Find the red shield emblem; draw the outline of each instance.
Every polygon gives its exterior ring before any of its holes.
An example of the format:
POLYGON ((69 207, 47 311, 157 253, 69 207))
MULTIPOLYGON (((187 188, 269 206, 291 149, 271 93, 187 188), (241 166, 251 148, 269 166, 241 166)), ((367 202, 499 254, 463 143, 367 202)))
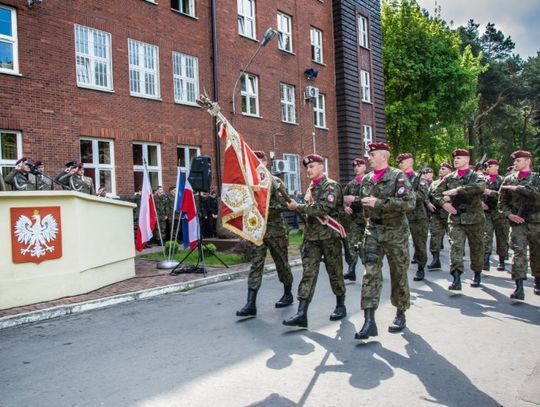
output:
POLYGON ((61 221, 60 206, 54 207, 40 207, 10 208, 11 218, 11 227, 12 261, 15 263, 21 263, 30 262, 39 263, 48 260, 60 258, 62 255, 62 244, 61 221))

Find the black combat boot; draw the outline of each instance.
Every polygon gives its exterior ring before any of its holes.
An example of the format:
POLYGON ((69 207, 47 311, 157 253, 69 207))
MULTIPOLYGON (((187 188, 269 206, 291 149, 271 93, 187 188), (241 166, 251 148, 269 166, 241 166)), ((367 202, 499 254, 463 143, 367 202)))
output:
POLYGON ((374 318, 375 312, 375 308, 365 308, 364 311, 365 320, 363 325, 360 331, 355 334, 355 339, 366 339, 372 336, 378 336, 378 331, 377 326, 374 318))
POLYGON ((334 321, 342 319, 347 315, 345 304, 345 295, 341 295, 343 296, 336 296, 336 307, 332 314, 331 314, 329 320, 334 321))
POLYGON ((424 278, 425 274, 424 270, 424 266, 418 264, 418 268, 416 273, 413 279, 415 281, 422 281, 424 278))
POLYGON ((390 333, 394 333, 401 332, 406 326, 405 310, 400 310, 398 309, 395 317, 391 325, 387 328, 390 333))
POLYGON ((343 276, 345 280, 356 281, 356 275, 355 271, 357 263, 357 261, 350 263, 349 266, 347 273, 343 276))
POLYGON ((488 253, 484 253, 484 258, 483 267, 482 269, 486 271, 489 271, 490 269, 490 254, 488 253))
POLYGON ((284 293, 282 297, 275 303, 275 307, 277 308, 281 308, 286 307, 294 303, 294 299, 291 291, 292 285, 284 285, 284 293))
POLYGON ((309 301, 305 300, 300 300, 297 313, 288 319, 283 321, 283 325, 290 326, 295 326, 307 328, 308 324, 307 311, 308 311, 309 301))
POLYGON ((453 278, 453 280, 451 284, 448 288, 450 290, 461 291, 462 288, 461 283, 460 276, 461 278, 461 272, 455 271, 453 272, 451 272, 451 274, 453 278))
POLYGON ((499 256, 499 265, 497 266, 497 270, 500 271, 505 271, 505 257, 503 256, 499 256))
POLYGON ((523 282, 525 280, 521 279, 517 279, 519 280, 515 280, 516 285, 516 289, 515 290, 510 296, 511 299, 524 300, 524 295, 523 282))
POLYGON ((418 261, 417 260, 416 254, 415 252, 411 261, 411 264, 417 264, 418 261))
POLYGON ((432 256, 432 262, 427 266, 428 270, 439 269, 441 268, 440 256, 440 252, 438 251, 433 251, 435 252, 431 252, 432 256))
POLYGON ((535 295, 540 295, 540 277, 535 277, 534 292, 535 295))
POLYGON ((470 285, 472 287, 477 288, 475 287, 480 287, 481 283, 481 273, 479 272, 474 272, 474 275, 473 280, 470 285))
POLYGON ((257 312, 256 305, 257 290, 248 289, 247 303, 246 304, 242 309, 236 312, 236 315, 240 317, 251 316, 256 316, 257 312))

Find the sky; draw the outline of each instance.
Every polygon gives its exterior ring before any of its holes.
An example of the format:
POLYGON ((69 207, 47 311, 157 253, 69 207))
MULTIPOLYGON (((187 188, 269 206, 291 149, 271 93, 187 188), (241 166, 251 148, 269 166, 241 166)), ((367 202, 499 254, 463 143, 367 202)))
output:
POLYGON ((494 23, 497 29, 501 30, 505 36, 510 36, 516 45, 514 51, 525 59, 531 56, 536 56, 536 52, 540 50, 540 0, 515 0, 511 1, 505 0, 416 0, 419 5, 433 15, 436 3, 442 7, 441 18, 449 23, 453 20, 453 26, 466 25, 469 19, 473 19, 477 23, 482 24, 478 31, 482 34, 487 23, 494 23))

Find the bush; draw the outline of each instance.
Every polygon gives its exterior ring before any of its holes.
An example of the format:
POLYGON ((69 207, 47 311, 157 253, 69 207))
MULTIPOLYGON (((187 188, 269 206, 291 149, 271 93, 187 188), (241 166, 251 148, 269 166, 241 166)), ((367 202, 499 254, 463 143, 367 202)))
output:
POLYGON ((210 244, 206 244, 202 247, 204 247, 205 254, 210 254, 215 253, 217 252, 217 248, 215 244, 209 243, 210 244))
POLYGON ((165 252, 169 254, 169 250, 171 250, 173 254, 179 251, 179 247, 180 247, 179 243, 175 241, 169 241, 165 242, 165 252))

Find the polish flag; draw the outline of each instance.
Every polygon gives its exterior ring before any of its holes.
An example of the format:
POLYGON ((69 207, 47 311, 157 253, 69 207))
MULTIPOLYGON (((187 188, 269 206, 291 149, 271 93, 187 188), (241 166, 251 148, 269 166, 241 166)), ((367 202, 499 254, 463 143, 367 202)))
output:
POLYGON ((144 249, 145 245, 152 237, 154 228, 155 228, 157 219, 155 206, 147 169, 145 167, 143 175, 143 184, 142 188, 138 224, 136 239, 136 247, 137 251, 141 251, 144 249))
POLYGON ((193 189, 188 179, 186 177, 182 199, 181 210, 185 215, 187 223, 187 239, 183 238, 184 249, 190 248, 191 249, 196 248, 199 238, 199 229, 197 211, 193 189))

